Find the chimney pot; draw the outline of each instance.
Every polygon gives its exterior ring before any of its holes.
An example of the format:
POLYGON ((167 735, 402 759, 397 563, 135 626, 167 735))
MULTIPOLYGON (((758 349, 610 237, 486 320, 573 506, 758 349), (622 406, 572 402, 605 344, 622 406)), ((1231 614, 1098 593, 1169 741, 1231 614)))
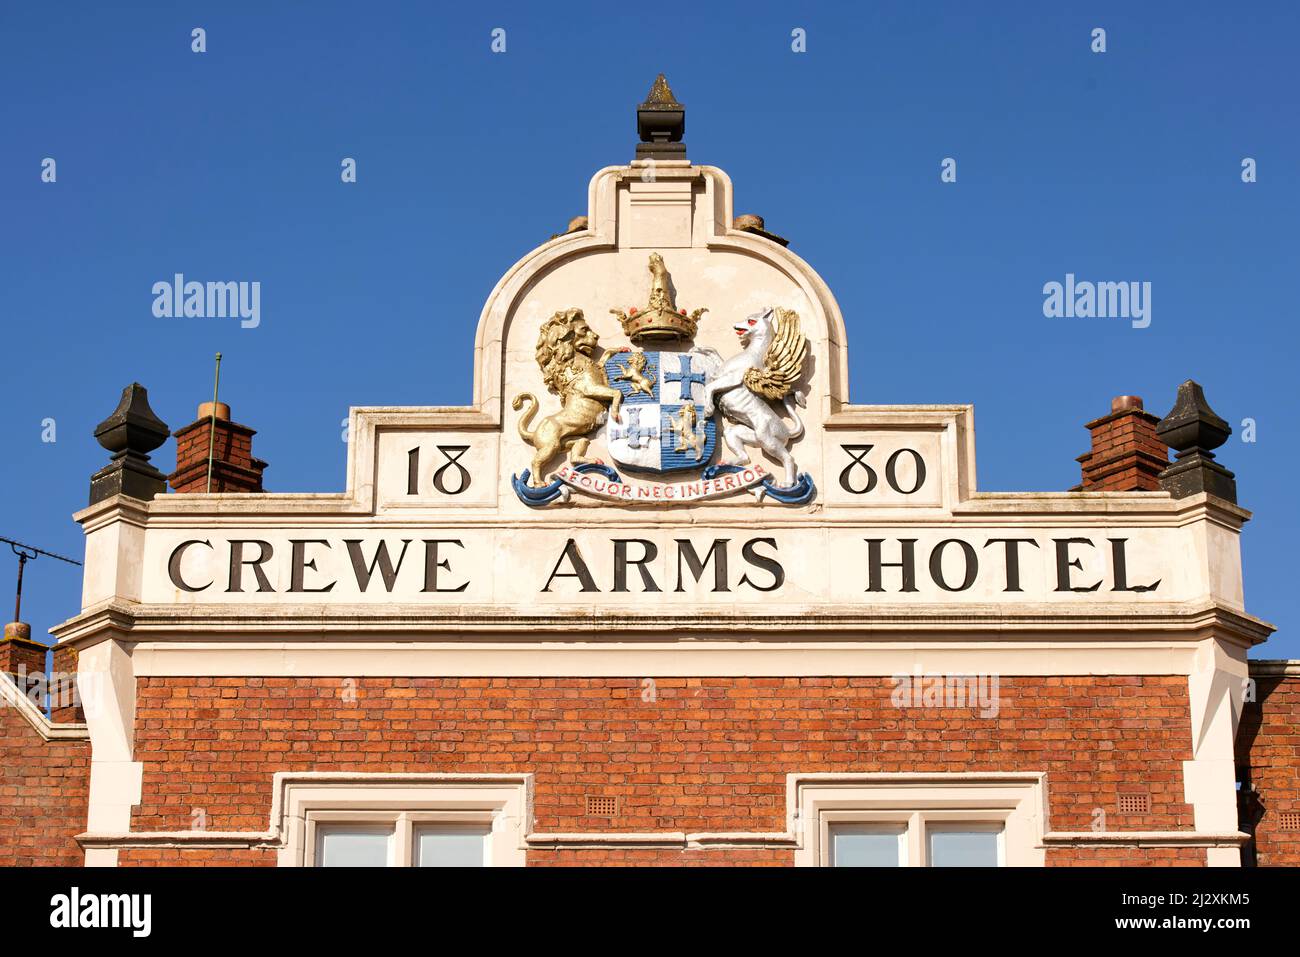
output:
POLYGON ((1144 408, 1142 397, 1130 395, 1124 395, 1112 398, 1111 409, 1112 413, 1132 409, 1140 410, 1144 408))
MULTIPOLYGON (((231 421, 231 410, 229 404, 222 402, 217 402, 215 405, 215 416, 218 420, 231 421)), ((198 406, 197 415, 199 419, 210 419, 213 415, 214 403, 210 401, 202 403, 198 406)))

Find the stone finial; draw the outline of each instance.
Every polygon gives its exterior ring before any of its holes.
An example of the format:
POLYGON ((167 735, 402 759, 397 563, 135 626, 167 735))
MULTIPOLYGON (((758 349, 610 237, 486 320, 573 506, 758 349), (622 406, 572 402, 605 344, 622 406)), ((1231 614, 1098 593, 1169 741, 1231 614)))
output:
POLYGON ((655 80, 646 99, 637 109, 637 130, 640 141, 636 148, 635 158, 639 160, 647 159, 662 160, 686 160, 686 146, 682 141, 685 125, 685 106, 677 101, 662 72, 655 80))
POLYGON ((1158 475, 1159 484, 1177 499, 1204 492, 1235 503, 1237 499, 1235 475, 1216 461, 1212 450, 1224 444, 1232 432, 1228 423, 1213 412, 1206 399, 1201 385, 1189 379, 1179 386, 1173 408, 1156 426, 1156 434, 1176 453, 1175 462, 1158 475))
POLYGON ((153 413, 148 401, 147 390, 138 383, 132 383, 123 390, 119 404, 112 414, 96 427, 94 435, 102 447, 113 453, 110 463, 91 476, 89 502, 93 504, 115 495, 121 494, 146 501, 166 491, 166 477, 149 463, 149 453, 161 446, 171 434, 168 426, 153 413))

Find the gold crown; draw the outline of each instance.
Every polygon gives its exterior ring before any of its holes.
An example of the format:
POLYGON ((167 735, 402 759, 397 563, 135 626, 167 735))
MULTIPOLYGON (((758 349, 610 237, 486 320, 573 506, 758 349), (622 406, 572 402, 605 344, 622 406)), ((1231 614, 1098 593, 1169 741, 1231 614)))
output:
POLYGON ((649 261, 649 269, 652 279, 649 303, 643 308, 632 307, 626 312, 619 309, 610 309, 611 313, 619 317, 624 332, 634 344, 650 341, 658 342, 695 338, 699 317, 708 310, 704 308, 697 309, 688 314, 685 309, 678 309, 675 305, 669 273, 659 253, 651 253, 649 261))

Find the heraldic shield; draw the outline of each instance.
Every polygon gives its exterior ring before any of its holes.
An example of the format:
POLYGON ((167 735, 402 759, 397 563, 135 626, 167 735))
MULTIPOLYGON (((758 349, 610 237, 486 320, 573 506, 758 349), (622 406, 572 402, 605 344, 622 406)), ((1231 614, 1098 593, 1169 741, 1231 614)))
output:
POLYGON ((609 384, 622 392, 621 422, 608 421, 605 427, 606 446, 612 459, 628 468, 663 473, 702 468, 709 464, 716 448, 717 427, 713 418, 702 418, 700 404, 706 378, 704 364, 696 351, 656 351, 623 350, 607 354, 603 362, 609 384))

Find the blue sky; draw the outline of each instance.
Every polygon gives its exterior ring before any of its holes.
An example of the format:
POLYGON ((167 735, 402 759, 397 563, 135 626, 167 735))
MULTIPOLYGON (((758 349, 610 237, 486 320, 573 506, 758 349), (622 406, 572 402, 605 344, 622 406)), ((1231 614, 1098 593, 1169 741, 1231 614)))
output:
MULTIPOLYGON (((1193 376, 1236 431, 1218 457, 1238 475, 1240 502, 1256 514, 1242 536, 1248 609, 1281 629, 1258 655, 1300 656, 1294 534, 1300 522, 1294 431, 1300 131, 1296 121, 1300 6, 1292 3, 709 3, 671 7, 638 4, 208 3, 40 4, 8 0, 1 9, 0 296, 4 314, 3 489, 0 534, 78 557, 82 534, 69 515, 85 504, 89 475, 107 459, 90 434, 132 379, 147 385, 155 412, 176 429, 210 393, 212 353, 223 352, 223 396, 254 429, 272 491, 330 491, 343 487, 345 455, 339 424, 350 405, 468 403, 473 330, 483 301, 505 268, 584 210, 589 175, 633 155, 635 105, 661 70, 687 108, 689 157, 728 170, 736 185, 737 212, 757 212, 824 276, 839 300, 850 333, 851 397, 859 403, 974 403, 981 489, 1060 490, 1076 484, 1087 420, 1107 412, 1112 395, 1138 394, 1163 415, 1180 381, 1193 376), (258 280, 263 322, 154 318, 150 287, 178 271, 197 278, 258 280), (1122 320, 1044 318, 1042 285, 1065 277, 1152 283, 1152 325, 1139 330, 1122 320), (340 183, 342 157, 357 158, 358 183, 340 183), (942 158, 957 159, 958 183, 940 183, 942 158), (1241 183, 1242 158, 1258 161, 1258 183, 1241 183), (42 158, 57 159, 57 183, 40 182, 42 158), (207 29, 207 53, 190 51, 192 28, 207 29), (1107 52, 1090 52, 1092 28, 1107 30, 1107 52), (792 29, 807 30, 807 53, 791 52, 792 29), (491 53, 491 30, 506 29, 506 53, 491 53), (1240 441, 1243 418, 1257 421, 1257 442, 1240 441), (57 421, 57 442, 42 442, 43 419, 57 421)), ((28 567, 25 617, 39 634, 79 608, 79 572, 44 558, 28 567)), ((175 463, 170 441, 154 457, 165 472, 175 463)))

